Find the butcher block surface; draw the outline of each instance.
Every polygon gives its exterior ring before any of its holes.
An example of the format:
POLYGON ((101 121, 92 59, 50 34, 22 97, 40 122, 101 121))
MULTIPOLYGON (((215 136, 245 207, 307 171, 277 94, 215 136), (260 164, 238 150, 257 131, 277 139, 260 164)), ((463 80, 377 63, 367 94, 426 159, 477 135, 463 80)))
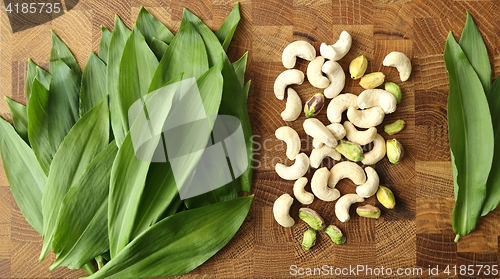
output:
MULTIPOLYGON (((448 82, 443 56, 444 43, 449 30, 458 38, 465 22, 466 10, 471 13, 484 37, 496 77, 499 71, 500 7, 497 1, 351 0, 241 0, 240 5, 242 18, 229 51, 232 62, 248 51, 249 56, 246 79, 252 81, 248 104, 255 142, 253 191, 255 198, 249 214, 240 230, 225 248, 201 266, 183 277, 188 278, 287 278, 291 277, 396 278, 474 278, 489 277, 477 273, 481 264, 498 270, 499 258, 500 212, 496 210, 480 220, 476 231, 454 243, 455 236, 451 226, 451 214, 454 202, 452 168, 448 143, 446 110, 448 82), (335 217, 333 204, 316 199, 310 206, 323 216, 327 223, 335 224, 345 232, 347 243, 335 246, 323 233, 318 235, 317 245, 305 252, 300 245, 307 225, 298 218, 299 203, 295 202, 291 211, 297 225, 284 229, 275 222, 272 210, 274 201, 283 193, 292 194, 293 181, 282 180, 273 170, 277 162, 291 163, 285 157, 285 146, 273 136, 276 128, 287 125, 296 129, 303 140, 302 149, 308 153, 312 148, 312 140, 306 136, 302 127, 304 116, 293 122, 282 121, 280 114, 286 102, 278 100, 273 93, 274 79, 285 69, 281 63, 281 53, 285 46, 294 40, 307 40, 319 51, 320 43, 334 44, 342 30, 348 31, 353 39, 351 51, 339 61, 347 73, 345 92, 359 94, 363 89, 347 74, 348 63, 361 53, 369 59, 368 72, 383 71, 389 80, 399 84, 403 92, 403 99, 396 112, 386 116, 383 125, 402 118, 407 124, 401 133, 389 137, 379 125, 379 133, 386 139, 397 138, 405 148, 405 158, 395 166, 385 158, 375 166, 382 184, 393 189, 398 205, 392 210, 383 209, 381 218, 377 220, 358 217, 351 208, 351 221, 342 224, 335 217), (391 51, 402 51, 412 60, 413 70, 409 81, 401 82, 396 69, 382 66, 382 59, 391 51), (475 270, 472 276, 460 270, 470 265, 475 270)), ((235 1, 227 0, 162 1, 158 0, 81 0, 73 9, 43 25, 13 33, 4 7, 0 13, 0 86, 2 95, 24 103, 24 79, 28 57, 47 69, 51 45, 50 30, 54 30, 70 48, 83 68, 91 51, 97 51, 101 24, 111 30, 115 13, 131 28, 140 7, 144 6, 171 30, 177 32, 184 6, 195 13, 215 31, 234 6, 235 1)), ((62 268, 52 271, 48 269, 54 258, 53 254, 41 262, 37 261, 43 240, 25 221, 14 201, 0 164, 0 278, 76 278, 86 275, 83 271, 74 271, 62 268)), ((318 91, 306 83, 295 87, 303 101, 318 91)), ((354 192, 355 186, 348 180, 337 186, 342 193, 354 192)), ((10 119, 6 103, 0 99, 0 116, 10 119)), ((317 117, 327 124, 325 109, 317 117)), ((372 196, 365 203, 380 206, 372 196)), ((307 64, 300 60, 297 67, 305 71, 307 64)))

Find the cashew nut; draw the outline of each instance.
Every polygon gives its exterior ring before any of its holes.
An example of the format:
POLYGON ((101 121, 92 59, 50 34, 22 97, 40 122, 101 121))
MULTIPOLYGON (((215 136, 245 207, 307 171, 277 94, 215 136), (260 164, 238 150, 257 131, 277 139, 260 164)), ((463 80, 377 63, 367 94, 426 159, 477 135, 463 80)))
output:
POLYGON ((330 99, 335 97, 339 95, 343 89, 345 85, 346 76, 340 64, 334 61, 326 61, 322 67, 322 71, 327 77, 329 81, 329 86, 324 89, 324 96, 330 99))
POLYGON ((335 147, 337 144, 337 140, 321 121, 316 118, 308 118, 303 122, 303 126, 305 133, 313 138, 318 140, 331 147, 335 147))
POLYGON ((311 187, 312 191, 317 198, 324 201, 334 201, 340 197, 340 193, 337 189, 328 187, 328 183, 330 172, 325 166, 315 171, 311 181, 311 187))
POLYGON ((289 180, 296 180, 305 175, 309 168, 309 158, 305 153, 301 153, 296 156, 294 164, 290 166, 287 166, 281 163, 277 163, 275 167, 276 172, 282 179, 289 180))
POLYGON ((333 123, 326 126, 326 127, 332 134, 337 140, 339 140, 343 139, 346 135, 346 131, 343 125, 339 123, 333 123))
POLYGON ((369 166, 364 168, 367 178, 367 179, 365 183, 356 187, 356 193, 360 196, 364 198, 368 198, 372 196, 377 192, 380 180, 376 170, 372 167, 369 166))
POLYGON ((286 156, 291 160, 295 160, 296 156, 300 153, 301 143, 300 138, 298 134, 293 128, 286 126, 282 126, 275 131, 275 134, 276 138, 285 142, 287 146, 286 152, 286 156))
POLYGON ((299 40, 291 43, 284 48, 282 55, 282 62, 285 68, 290 69, 295 67, 297 57, 310 61, 316 57, 316 51, 314 47, 308 41, 299 40))
POLYGON ((333 148, 330 147, 326 145, 321 146, 323 147, 318 148, 314 148, 311 152, 310 159, 310 163, 311 167, 316 168, 318 168, 321 164, 325 157, 329 157, 333 159, 334 160, 339 161, 341 158, 341 154, 333 148))
POLYGON ((307 73, 307 77, 311 85, 317 88, 324 89, 322 88, 326 88, 329 86, 330 82, 328 78, 322 75, 322 68, 325 59, 321 56, 317 56, 317 57, 310 61, 308 65, 306 73, 307 73))
POLYGON ((281 116, 284 121, 293 121, 297 119, 300 115, 302 110, 302 102, 299 96, 296 91, 292 88, 288 88, 287 91, 287 96, 286 107, 284 111, 282 111, 281 116))
POLYGON ((364 156, 363 160, 360 162, 365 165, 373 165, 383 159, 386 153, 386 144, 384 138, 379 134, 377 134, 377 135, 373 141, 373 147, 370 151, 365 153, 364 156))
POLYGON ((361 145, 365 145, 373 141, 375 138, 377 134, 377 128, 375 127, 371 127, 366 130, 359 131, 356 128, 351 122, 347 121, 345 121, 343 127, 345 128, 346 134, 347 139, 352 142, 361 145))
POLYGON ((352 38, 350 34, 346 31, 342 31, 337 42, 332 45, 327 45, 326 43, 322 43, 320 46, 320 54, 324 57, 330 60, 337 61, 339 60, 346 55, 349 51, 351 47, 352 42, 352 38))
POLYGON ((279 100, 283 100, 284 99, 285 89, 290 85, 295 84, 300 85, 303 83, 305 76, 303 72, 299 70, 295 69, 289 69, 291 70, 286 70, 279 74, 275 81, 274 86, 274 91, 275 95, 279 100))
POLYGON ((327 116, 328 120, 332 123, 340 123, 342 119, 342 113, 350 107, 357 108, 357 95, 350 93, 346 93, 344 94, 340 94, 336 97, 331 100, 327 108, 327 116))
POLYGON ((351 205, 355 203, 364 202, 364 198, 356 194, 346 194, 339 198, 335 205, 335 213, 340 222, 346 222, 350 220, 349 210, 351 205))
POLYGON ((377 126, 382 123, 385 116, 384 110, 379 107, 374 107, 362 110, 359 110, 353 107, 349 107, 347 111, 347 117, 350 122, 357 127, 362 128, 368 128, 377 126))
POLYGON ((396 67, 399 73, 401 81, 405 81, 408 80, 411 74, 412 68, 411 62, 410 60, 404 53, 400 52, 392 51, 394 52, 391 52, 384 58, 383 63, 384 66, 396 67))
POLYGON ((274 202, 273 209, 273 214, 275 219, 278 223, 279 224, 284 227, 291 227, 295 224, 295 220, 289 215, 289 212, 293 202, 293 198, 288 194, 283 194, 274 202))
POLYGON ((379 107, 383 109, 384 113, 389 114, 395 111, 397 106, 397 100, 395 96, 389 92, 385 90, 381 89, 369 89, 365 90, 358 95, 358 108, 363 109, 374 107, 379 107))
POLYGON ((295 181, 293 188, 293 193, 296 199, 302 204, 306 205, 311 204, 314 200, 314 195, 311 193, 306 191, 305 189, 306 183, 307 185, 308 180, 306 177, 302 177, 295 181))
POLYGON ((350 179, 354 184, 359 185, 366 183, 366 177, 365 173, 361 167, 357 164, 353 162, 349 161, 343 161, 334 165, 330 171, 330 175, 328 183, 328 186, 334 188, 339 181, 345 178, 350 179))

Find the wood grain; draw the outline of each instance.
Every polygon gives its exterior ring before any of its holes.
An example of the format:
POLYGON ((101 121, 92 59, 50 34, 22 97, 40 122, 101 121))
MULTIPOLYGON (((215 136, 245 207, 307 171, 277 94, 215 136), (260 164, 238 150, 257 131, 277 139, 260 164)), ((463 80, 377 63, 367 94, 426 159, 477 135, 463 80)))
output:
MULTIPOLYGON (((471 12, 486 41, 495 75, 500 74, 500 5, 494 0, 471 1, 453 0, 435 1, 413 0, 241 0, 242 19, 229 52, 232 61, 249 51, 247 77, 252 83, 248 105, 255 138, 255 171, 253 189, 255 199, 250 213, 237 235, 226 247, 200 267, 181 278, 285 278, 291 275, 291 266, 315 268, 324 266, 345 267, 360 265, 373 268, 422 268, 424 274, 414 274, 404 278, 428 278, 427 268, 437 265, 499 264, 499 211, 494 211, 480 221, 475 232, 455 243, 451 223, 451 211, 453 207, 453 180, 448 143, 446 111, 448 84, 442 53, 449 30, 459 37, 465 20, 465 11, 471 12), (339 62, 346 70, 350 60, 363 53, 370 61, 368 71, 383 71, 389 80, 401 85, 404 97, 396 113, 386 116, 383 125, 403 118, 408 126, 400 133, 391 137, 379 130, 386 139, 394 137, 403 143, 407 155, 399 165, 392 165, 385 159, 375 166, 383 184, 392 188, 396 196, 397 208, 383 211, 379 220, 358 218, 351 209, 352 221, 341 224, 334 216, 334 204, 317 200, 309 206, 322 214, 326 222, 338 225, 346 234, 348 241, 343 245, 334 245, 323 232, 319 233, 317 244, 309 253, 299 247, 306 225, 299 221, 293 228, 281 228, 273 219, 272 204, 281 193, 292 193, 293 182, 280 179, 273 170, 277 162, 291 163, 284 154, 285 146, 275 138, 274 131, 280 126, 289 125, 298 131, 302 138, 302 151, 310 152, 313 141, 305 136, 302 126, 303 116, 293 123, 285 123, 279 115, 286 105, 274 97, 273 84, 276 77, 284 69, 281 63, 281 52, 286 45, 294 40, 307 40, 317 48, 323 42, 334 44, 342 30, 347 30, 353 37, 353 45, 348 55, 339 62), (405 52, 412 59, 413 71, 409 81, 401 83, 396 69, 381 66, 384 55, 393 50, 405 52)), ((184 6, 194 12, 214 30, 221 24, 234 5, 235 0, 198 0, 194 1, 148 0, 105 1, 81 0, 74 9, 48 23, 13 34, 6 14, 0 11, 0 85, 4 96, 23 102, 26 62, 29 57, 47 69, 50 50, 50 29, 54 30, 71 48, 81 67, 85 65, 90 52, 97 49, 100 36, 100 25, 112 29, 114 14, 119 15, 130 28, 142 4, 173 31, 177 33, 184 6)), ((55 255, 41 262, 37 260, 42 241, 40 236, 26 223, 12 197, 0 161, 0 274, 0 278, 74 278, 85 275, 82 271, 73 271, 63 268, 50 272, 48 268, 55 255)), ((296 88, 303 102, 317 91, 306 82, 296 88)), ((344 91, 358 94, 362 91, 357 82, 348 78, 344 91)), ((347 180, 337 186, 342 193, 353 191, 355 186, 347 180)), ((0 103, 0 116, 9 119, 8 109, 3 99, 0 103)), ((297 221, 300 204, 293 204, 291 214, 297 221)), ((305 70, 307 64, 300 60, 296 68, 305 70)), ((326 123, 326 111, 317 117, 326 123)), ((373 196, 366 203, 379 205, 373 196)), ((444 273, 432 278, 448 278, 444 273)), ((394 274, 383 278, 401 278, 394 274)), ((305 175, 311 179, 312 171, 305 175)))

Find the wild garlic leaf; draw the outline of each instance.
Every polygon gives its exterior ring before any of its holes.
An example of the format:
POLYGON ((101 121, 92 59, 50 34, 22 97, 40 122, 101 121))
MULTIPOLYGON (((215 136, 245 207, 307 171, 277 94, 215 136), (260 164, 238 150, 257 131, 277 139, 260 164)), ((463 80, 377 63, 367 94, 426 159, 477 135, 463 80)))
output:
MULTIPOLYGON (((236 117, 241 121, 242 129, 244 134, 248 160, 248 168, 238 179, 241 188, 237 190, 247 192, 251 192, 251 183, 253 170, 251 166, 251 154, 253 153, 252 132, 246 102, 246 94, 241 86, 235 71, 223 49, 215 35, 198 17, 185 8, 182 22, 187 21, 191 22, 202 37, 207 49, 210 65, 219 59, 220 55, 222 54, 223 67, 222 72, 224 82, 222 99, 219 111, 219 115, 231 115, 236 117)), ((236 189, 232 189, 222 188, 215 191, 234 190, 236 189)))
POLYGON ((26 106, 11 99, 7 97, 4 97, 10 112, 13 123, 17 133, 18 133, 25 142, 29 144, 28 133, 28 114, 26 106))
POLYGON ((160 61, 167 49, 169 45, 164 42, 160 40, 155 37, 152 38, 151 46, 150 44, 151 49, 155 54, 158 60, 160 61))
POLYGON ((168 44, 173 40, 174 34, 160 21, 142 6, 141 7, 138 14, 136 20, 136 24, 138 28, 144 36, 149 45, 154 37, 168 44))
POLYGON ((21 212, 27 221, 38 233, 42 234, 43 230, 43 219, 41 201, 47 178, 37 160, 33 151, 21 137, 16 132, 10 123, 0 117, 0 152, 5 173, 12 193, 15 201, 21 212))
POLYGON ((486 46, 482 36, 473 19, 469 12, 467 13, 465 25, 460 38, 459 43, 468 60, 478 76, 483 86, 485 92, 489 92, 492 84, 492 70, 486 46))
POLYGON ((101 26, 101 38, 99 44, 98 53, 98 57, 107 65, 108 54, 110 42, 112 35, 112 34, 108 29, 103 26, 101 26))
POLYGON ((123 131, 119 133, 126 134, 129 128, 132 123, 129 123, 129 110, 132 104, 148 93, 148 89, 154 74, 157 68, 159 63, 154 54, 146 43, 144 37, 136 26, 134 26, 130 35, 125 44, 121 61, 119 65, 118 86, 119 93, 118 97, 119 109, 123 131))
POLYGON ((134 231, 134 224, 139 204, 143 191, 149 167, 157 146, 161 139, 161 134, 165 121, 174 101, 176 87, 172 85, 167 85, 147 95, 141 99, 140 107, 147 108, 148 114, 139 112, 139 115, 133 123, 119 150, 111 171, 111 177, 108 212, 108 230, 110 255, 113 259, 132 239, 132 235, 134 231), (144 143, 139 151, 139 146, 134 146, 134 141, 144 143), (140 152, 141 157, 135 152, 140 152))
POLYGON ((493 158, 494 142, 492 121, 487 100, 480 79, 470 64, 465 54, 450 32, 445 45, 444 57, 449 77, 449 91, 447 112, 448 116, 448 126, 449 142, 452 155, 456 199, 453 211, 452 224, 456 237, 455 241, 475 229, 477 221, 481 214, 486 192, 486 185, 493 158))
MULTIPOLYGON (((149 170, 142 198, 137 211, 136 221, 133 235, 136 236, 153 224, 159 221, 171 203, 179 204, 180 197, 177 188, 179 182, 182 186, 183 180, 176 181, 174 177, 170 163, 156 163, 152 164, 149 170)), ((197 85, 204 109, 207 116, 213 116, 217 114, 222 96, 223 81, 221 73, 221 63, 211 68, 197 80, 197 85)), ((194 146, 199 146, 201 142, 205 143, 209 139, 194 140, 194 138, 199 138, 201 135, 195 124, 190 131, 184 130, 183 139, 180 143, 179 149, 188 149, 194 146)), ((179 111, 175 111, 174 107, 168 116, 177 119, 188 119, 190 112, 185 109, 189 104, 183 106, 179 106, 179 111)), ((187 165, 183 168, 186 173, 191 173, 199 163, 194 157, 190 157, 187 165)), ((212 130, 213 126, 213 122, 206 120, 207 129, 212 130)))
POLYGON ((230 14, 226 18, 223 23, 215 33, 217 37, 225 52, 227 52, 228 49, 241 17, 240 15, 239 2, 237 2, 233 8, 230 14))
POLYGON ((79 180, 81 175, 96 155, 108 145, 109 141, 109 114, 107 98, 106 98, 79 119, 69 132, 62 142, 54 156, 48 177, 42 202, 42 210, 44 218, 44 240, 40 259, 44 258, 50 250, 55 232, 61 206, 64 198, 69 189, 79 180))
POLYGON ((50 64, 49 68, 51 73, 54 73, 55 69, 58 65, 61 59, 73 72, 77 78, 77 83, 79 84, 82 73, 77 61, 65 43, 51 30, 52 40, 52 47, 50 55, 50 64))
POLYGON ((82 82, 80 92, 80 106, 79 110, 81 115, 83 115, 87 112, 106 96, 106 65, 95 53, 91 52, 83 73, 82 76, 82 82))
POLYGON ((181 73, 184 73, 184 79, 193 78, 191 77, 197 78, 204 74, 209 68, 207 54, 205 50, 205 46, 202 39, 191 24, 181 24, 179 31, 170 44, 161 60, 150 86, 149 91, 153 91, 161 87, 169 81, 177 76, 181 73))
POLYGON ((79 85, 76 76, 70 68, 60 60, 54 63, 55 72, 53 72, 49 90, 46 89, 37 79, 33 82, 32 93, 28 106, 28 138, 37 158, 45 173, 48 174, 52 159, 62 141, 79 117, 78 106, 79 85))
POLYGON ((66 266, 71 269, 76 269, 81 267, 88 262, 107 251, 109 246, 107 228, 107 221, 108 201, 111 167, 118 151, 116 144, 112 141, 108 146, 101 151, 89 164, 78 180, 69 190, 65 196, 62 203, 56 228, 53 243, 53 251, 56 255, 56 259, 50 268, 53 269, 60 266, 66 266))
POLYGON ((254 196, 247 196, 219 203, 196 209, 184 211, 168 217, 149 228, 127 245, 101 269, 94 274, 87 279, 111 278, 148 278, 180 275, 191 271, 206 261, 226 245, 240 228, 248 213, 254 196))
POLYGON ((494 147, 493 160, 491 169, 486 186, 486 198, 483 205, 482 214, 480 215, 484 216, 495 209, 500 203, 500 171, 496 171, 500 169, 500 78, 497 77, 492 86, 488 95, 487 96, 492 120, 494 135, 494 147))
POLYGON ((241 87, 243 87, 245 86, 244 81, 246 71, 248 55, 248 52, 245 52, 245 53, 241 58, 236 61, 232 63, 233 67, 241 87))
POLYGON ((120 71, 119 67, 125 44, 131 32, 125 25, 121 19, 117 16, 115 16, 114 30, 113 30, 109 45, 107 64, 106 81, 107 94, 109 95, 109 104, 113 134, 116 141, 117 146, 120 147, 126 135, 123 120, 121 114, 121 109, 119 95, 119 85, 118 78, 120 71))

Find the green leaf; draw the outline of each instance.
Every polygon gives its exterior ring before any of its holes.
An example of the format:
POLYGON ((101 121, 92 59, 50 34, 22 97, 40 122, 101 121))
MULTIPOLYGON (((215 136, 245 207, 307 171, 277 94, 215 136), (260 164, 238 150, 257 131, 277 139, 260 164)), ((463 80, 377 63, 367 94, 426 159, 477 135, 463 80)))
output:
POLYGON ((142 106, 148 108, 149 118, 144 117, 138 118, 134 122, 123 143, 120 148, 112 168, 108 212, 108 231, 110 246, 109 244, 111 258, 115 257, 132 239, 132 235, 134 231, 134 223, 143 191, 151 160, 144 159, 137 156, 132 135, 135 137, 139 136, 150 137, 141 139, 141 142, 148 141, 140 151, 146 155, 143 156, 151 158, 159 142, 164 123, 170 110, 174 98, 177 94, 173 93, 177 88, 173 85, 168 85, 149 94, 142 98, 142 106))
POLYGON ((88 262, 107 251, 109 246, 107 228, 107 222, 108 201, 111 167, 118 151, 116 144, 112 141, 108 146, 97 155, 90 163, 82 174, 80 178, 70 189, 65 196, 62 203, 58 222, 55 231, 53 246, 53 251, 57 256, 56 260, 50 268, 53 269, 60 266, 66 266, 71 269, 76 269, 81 267, 88 262))
POLYGON ((32 147, 42 168, 47 175, 48 173, 52 159, 61 142, 79 117, 78 107, 79 91, 79 85, 77 82, 77 78, 71 69, 60 60, 54 63, 55 72, 54 70, 48 91, 37 79, 33 82, 32 93, 28 107, 28 137, 32 147))
POLYGON ((82 73, 77 61, 65 43, 51 30, 52 40, 52 47, 50 55, 50 72, 53 74, 55 70, 59 63, 59 60, 62 60, 74 73, 78 79, 78 83, 79 85, 82 73))
MULTIPOLYGON (((150 166, 142 199, 139 205, 136 218, 135 227, 133 235, 135 236, 160 220, 171 203, 179 204, 180 198, 178 193, 176 180, 174 178, 170 164, 166 163, 154 163, 150 166)), ((197 80, 198 89, 202 100, 206 115, 211 116, 216 115, 221 101, 223 81, 221 73, 221 64, 213 67, 197 80)), ((198 145, 199 143, 187 139, 193 137, 200 137, 200 133, 197 129, 186 132, 186 139, 182 141, 182 149, 198 145)), ((185 167, 185 171, 188 173, 197 166, 197 161, 193 160, 191 165, 185 167)), ((175 113, 175 118, 187 119, 188 115, 184 117, 175 113)), ((213 122, 207 121, 210 131, 213 127, 213 122)), ((190 113, 182 109, 181 113, 190 113)))
POLYGON ((83 115, 87 112, 106 96, 106 65, 98 56, 91 52, 82 76, 82 82, 80 92, 80 115, 83 115))
POLYGON ((492 119, 495 143, 494 144, 494 149, 493 160, 486 187, 486 198, 483 205, 483 210, 481 215, 484 216, 499 206, 500 202, 500 171, 496 171, 500 169, 500 78, 497 78, 493 84, 489 93, 487 96, 492 119))
POLYGON ((3 165, 8 182, 15 201, 21 212, 27 221, 38 233, 42 234, 43 230, 43 218, 41 205, 41 201, 47 177, 38 163, 32 150, 8 122, 0 117, 0 151, 2 158, 3 165))
POLYGON ((42 201, 42 210, 44 218, 44 240, 40 259, 44 258, 50 250, 54 235, 60 210, 64 197, 70 188, 79 180, 81 175, 96 155, 108 145, 109 139, 109 113, 107 100, 106 98, 97 105, 81 118, 71 129, 55 153, 48 177, 47 183, 42 201))
POLYGON ((118 147, 120 147, 126 135, 124 128, 123 130, 124 125, 121 114, 119 83, 120 63, 124 49, 124 47, 131 32, 125 25, 117 15, 115 18, 114 29, 110 40, 107 64, 106 83, 107 81, 107 93, 109 96, 109 103, 112 128, 115 140, 118 147))
POLYGON ((98 53, 99 58, 106 64, 107 64, 109 46, 112 35, 112 33, 107 29, 103 26, 101 26, 101 39, 99 44, 98 53))
POLYGON ((136 21, 137 28, 138 28, 145 38, 148 45, 152 47, 152 43, 153 37, 167 44, 168 45, 174 39, 174 34, 162 23, 150 13, 141 5, 136 21))
POLYGON ((231 42, 235 31, 241 18, 240 15, 239 3, 237 2, 229 15, 225 20, 218 30, 217 30, 215 34, 219 40, 222 45, 225 52, 227 51, 231 42))
POLYGON ((162 60, 161 59, 165 53, 168 47, 168 44, 154 37, 152 39, 151 46, 150 46, 151 48, 158 60, 162 60))
POLYGON ((135 239, 100 270, 87 279, 110 278, 146 278, 181 275, 191 271, 206 261, 226 245, 238 231, 246 217, 250 208, 254 196, 247 196, 196 209, 184 211, 169 217, 156 224, 135 239))
POLYGON ((187 79, 192 77, 197 78, 204 74, 209 68, 207 53, 202 39, 190 23, 181 24, 179 31, 172 41, 161 60, 150 86, 149 91, 153 91, 162 86, 180 73, 184 73, 184 78, 187 79))
POLYGON ((468 11, 467 13, 466 22, 460 38, 459 43, 462 49, 479 78, 481 82, 485 92, 489 92, 491 87, 492 79, 492 71, 486 46, 480 32, 477 27, 472 17, 468 11))
POLYGON ((35 68, 39 67, 30 59, 28 59, 27 66, 27 70, 25 80, 25 89, 26 103, 28 103, 31 95, 32 85, 35 78, 37 74, 37 69, 35 68))
POLYGON ((129 118, 129 109, 132 104, 148 93, 148 89, 154 74, 157 68, 159 63, 151 49, 147 45, 144 37, 135 25, 125 45, 122 58, 120 64, 120 69, 118 79, 118 87, 120 94, 118 95, 119 111, 122 125, 120 134, 126 134, 130 127, 129 118))
POLYGON ((243 87, 245 86, 244 81, 246 71, 248 55, 248 52, 246 52, 241 58, 233 63, 233 67, 241 87, 243 87))
POLYGON ((493 159, 493 127, 487 100, 479 78, 470 64, 465 54, 450 32, 445 45, 444 58, 449 76, 448 117, 448 130, 450 149, 452 153, 452 164, 454 164, 454 178, 455 192, 457 193, 452 220, 453 229, 457 236, 455 241, 474 230, 478 219, 480 217, 486 192, 486 183, 493 159))
POLYGON ((5 96, 4 98, 9 108, 13 123, 17 133, 21 136, 25 142, 29 143, 28 136, 28 114, 26 106, 15 101, 5 96))
MULTIPOLYGON (((239 118, 241 122, 242 128, 244 134, 248 158, 248 169, 238 179, 241 189, 231 189, 234 191, 239 190, 250 193, 253 169, 251 168, 253 148, 252 138, 252 133, 248 111, 246 104, 246 93, 241 86, 235 71, 223 49, 215 35, 196 15, 185 9, 183 15, 183 22, 187 21, 191 22, 202 37, 207 49, 210 66, 219 59, 222 52, 223 66, 222 73, 224 81, 223 93, 219 113, 221 115, 231 115, 239 118)), ((225 190, 219 188, 217 191, 225 190)))

